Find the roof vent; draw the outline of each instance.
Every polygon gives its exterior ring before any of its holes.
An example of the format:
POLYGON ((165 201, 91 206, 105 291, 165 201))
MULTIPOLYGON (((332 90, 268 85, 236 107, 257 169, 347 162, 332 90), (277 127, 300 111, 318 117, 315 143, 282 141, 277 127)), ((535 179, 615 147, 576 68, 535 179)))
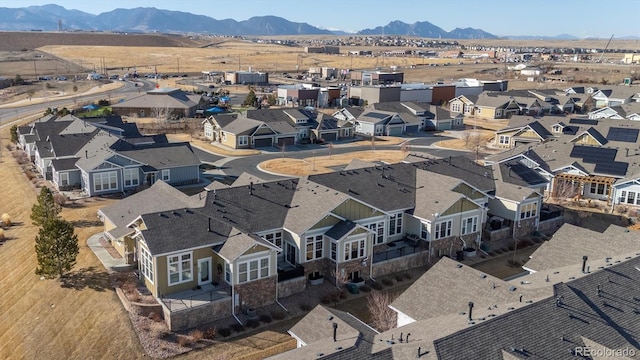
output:
POLYGON ((462 264, 457 264, 456 267, 458 268, 462 268, 463 267, 462 264))
POLYGON ((508 290, 512 292, 516 290, 517 288, 514 286, 510 286, 508 290))

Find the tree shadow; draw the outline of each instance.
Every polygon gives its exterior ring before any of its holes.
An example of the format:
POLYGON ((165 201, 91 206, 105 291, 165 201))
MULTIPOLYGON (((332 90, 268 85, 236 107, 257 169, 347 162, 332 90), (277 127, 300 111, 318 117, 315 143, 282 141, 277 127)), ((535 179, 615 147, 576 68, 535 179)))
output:
POLYGON ((92 266, 87 268, 83 268, 67 274, 60 279, 61 283, 61 287, 80 290, 87 288, 97 291, 105 291, 112 288, 111 280, 107 272, 103 270, 98 270, 96 267, 92 266))
POLYGON ((84 228, 87 227, 99 227, 103 226, 102 222, 98 220, 75 220, 71 222, 74 227, 84 228))

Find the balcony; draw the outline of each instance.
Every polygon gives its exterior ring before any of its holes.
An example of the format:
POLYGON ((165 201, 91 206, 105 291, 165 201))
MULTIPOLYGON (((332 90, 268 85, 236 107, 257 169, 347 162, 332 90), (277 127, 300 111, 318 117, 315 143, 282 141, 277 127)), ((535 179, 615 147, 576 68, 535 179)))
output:
POLYGON ((286 263, 282 262, 278 264, 278 282, 280 282, 288 280, 299 277, 304 277, 304 268, 301 264, 293 265, 286 263))
POLYGON ((409 235, 403 239, 386 244, 386 249, 373 253, 373 263, 376 263, 401 257, 429 250, 429 243, 420 239, 414 235, 409 235))

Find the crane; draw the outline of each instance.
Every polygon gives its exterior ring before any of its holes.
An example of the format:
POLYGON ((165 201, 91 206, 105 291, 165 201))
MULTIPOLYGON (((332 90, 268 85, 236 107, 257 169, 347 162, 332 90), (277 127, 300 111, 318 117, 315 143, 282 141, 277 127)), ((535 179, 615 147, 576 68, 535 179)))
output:
POLYGON ((614 34, 612 34, 603 51, 600 57, 597 62, 597 63, 601 63, 603 58, 604 54, 608 48, 614 36, 614 34))

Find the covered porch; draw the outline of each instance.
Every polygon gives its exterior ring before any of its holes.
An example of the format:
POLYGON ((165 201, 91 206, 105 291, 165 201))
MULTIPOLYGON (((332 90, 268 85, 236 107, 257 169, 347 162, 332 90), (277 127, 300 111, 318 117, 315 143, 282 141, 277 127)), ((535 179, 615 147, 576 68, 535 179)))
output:
POLYGON ((578 200, 584 197, 587 192, 586 184, 593 188, 592 194, 601 195, 603 201, 606 199, 607 204, 611 204, 612 189, 611 186, 616 180, 615 178, 604 176, 589 176, 574 174, 560 174, 555 175, 551 192, 552 197, 557 198, 572 198, 578 200))

